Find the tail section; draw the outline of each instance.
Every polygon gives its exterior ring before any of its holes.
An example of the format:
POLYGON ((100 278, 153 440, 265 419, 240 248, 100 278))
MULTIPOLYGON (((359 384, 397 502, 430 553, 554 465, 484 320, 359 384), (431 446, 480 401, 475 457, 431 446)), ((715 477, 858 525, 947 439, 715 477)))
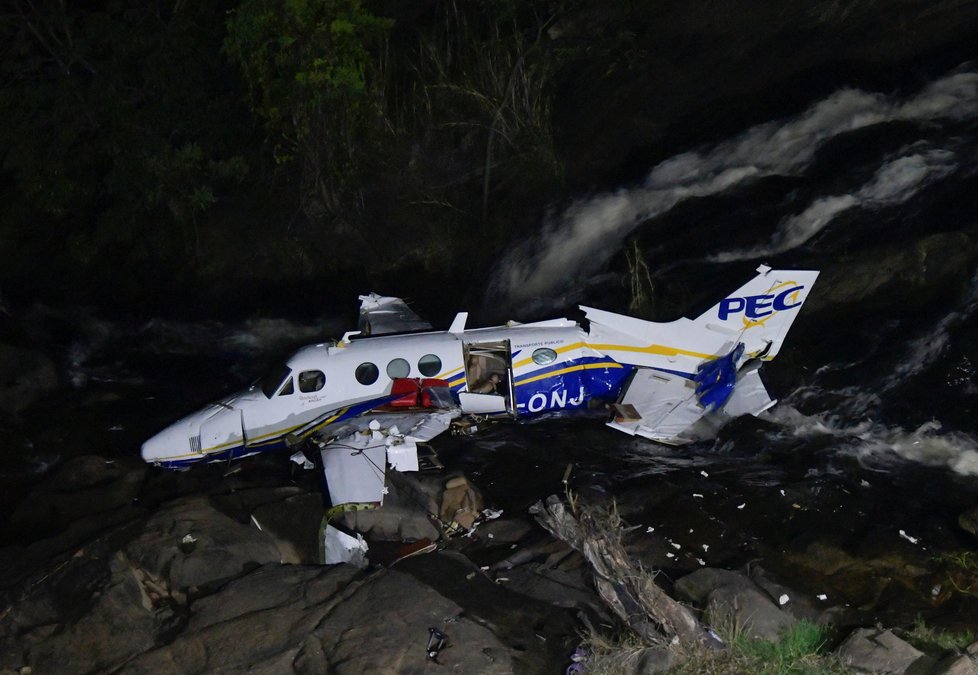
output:
POLYGON ((657 323, 582 306, 590 324, 588 343, 591 348, 622 363, 654 368, 690 375, 705 361, 729 354, 739 344, 743 344, 746 356, 769 360, 776 356, 791 325, 805 301, 818 275, 818 271, 776 270, 761 265, 756 277, 696 319, 683 318, 669 323, 657 323))
POLYGON ((805 301, 818 275, 818 271, 794 270, 775 270, 763 265, 758 268, 758 275, 742 287, 721 301, 693 322, 700 327, 740 335, 748 356, 758 356, 764 360, 771 360, 777 355, 788 331, 805 301))

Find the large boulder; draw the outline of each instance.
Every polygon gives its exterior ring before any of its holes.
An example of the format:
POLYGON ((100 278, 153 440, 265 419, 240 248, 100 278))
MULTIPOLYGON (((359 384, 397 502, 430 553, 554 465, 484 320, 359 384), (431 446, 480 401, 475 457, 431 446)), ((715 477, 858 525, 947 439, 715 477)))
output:
POLYGON ((151 581, 145 573, 118 552, 107 561, 80 553, 46 579, 39 580, 42 585, 8 608, 0 639, 0 652, 6 656, 0 666, 13 671, 27 666, 38 673, 113 671, 131 658, 153 647, 162 636, 180 625, 183 615, 181 604, 151 581))
POLYGON ((720 569, 702 568, 680 579, 675 586, 675 590, 680 599, 690 600, 704 607, 704 620, 715 628, 738 627, 748 636, 757 639, 776 640, 787 629, 795 623, 793 617, 779 608, 766 593, 744 574, 720 569))
POLYGON ((377 673, 434 672, 510 673, 519 668, 520 652, 500 641, 484 623, 467 616, 458 605, 410 575, 384 569, 365 575, 352 566, 310 567, 268 565, 227 585, 215 594, 198 602, 185 629, 176 639, 127 663, 122 673, 180 672, 189 674, 222 672, 377 673), (444 647, 429 659, 427 647, 431 627, 448 636, 444 647))
POLYGON ((838 657, 844 666, 855 672, 872 673, 889 673, 895 675, 909 675, 928 672, 933 664, 932 660, 888 630, 861 628, 850 634, 837 650, 838 657))
POLYGON ((274 540, 252 524, 239 522, 220 512, 204 496, 175 502, 155 513, 146 523, 141 534, 126 546, 125 551, 128 557, 155 576, 164 580, 169 588, 194 594, 203 589, 216 586, 238 577, 261 565, 280 562, 281 554, 274 540))
POLYGON ((435 521, 439 512, 437 495, 433 494, 434 487, 430 481, 418 476, 390 471, 387 478, 387 490, 382 507, 378 508, 343 512, 335 516, 336 524, 364 535, 370 539, 385 541, 416 541, 424 539, 436 540, 440 538, 441 532, 435 521))

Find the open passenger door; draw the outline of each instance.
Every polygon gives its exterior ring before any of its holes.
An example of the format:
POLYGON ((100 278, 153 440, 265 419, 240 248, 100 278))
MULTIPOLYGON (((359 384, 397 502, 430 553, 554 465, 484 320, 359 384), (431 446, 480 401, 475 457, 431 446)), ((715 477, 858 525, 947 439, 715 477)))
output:
POLYGON ((515 415, 510 344, 508 340, 463 344, 463 356, 465 365, 466 391, 459 393, 459 400, 464 413, 484 414, 508 412, 515 415))

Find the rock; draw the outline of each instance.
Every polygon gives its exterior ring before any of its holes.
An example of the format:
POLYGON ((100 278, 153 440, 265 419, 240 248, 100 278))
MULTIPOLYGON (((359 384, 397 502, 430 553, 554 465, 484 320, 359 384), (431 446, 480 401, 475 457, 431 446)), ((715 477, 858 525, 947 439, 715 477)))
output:
POLYGON ((962 654, 955 654, 947 657, 938 663, 931 671, 929 675, 978 675, 978 666, 973 659, 966 655, 962 654))
POLYGON ((850 634, 837 650, 837 655, 843 665, 856 672, 904 674, 923 673, 933 665, 932 660, 888 630, 861 628, 850 634))
POLYGON ((496 545, 517 543, 534 530, 533 524, 524 519, 503 517, 481 523, 476 531, 475 536, 486 543, 496 545))
POLYGON ((145 509, 137 506, 128 506, 118 509, 81 518, 70 523, 64 530, 53 536, 33 542, 25 546, 10 546, 0 549, 0 588, 8 589, 14 587, 25 579, 55 564, 66 555, 77 554, 79 548, 89 549, 102 538, 124 537, 130 528, 138 526, 139 521, 147 515, 145 509))
POLYGON ((603 614, 603 606, 590 581, 590 572, 583 566, 573 571, 557 568, 555 569, 546 564, 532 563, 504 571, 497 572, 496 580, 505 579, 506 587, 511 590, 560 607, 584 609, 603 614))
POLYGON ((137 458, 121 458, 113 461, 96 455, 86 455, 69 460, 52 476, 33 489, 30 494, 12 513, 7 526, 12 533, 38 538, 41 534, 65 528, 69 523, 91 515, 107 512, 129 504, 138 496, 148 467, 137 458))
POLYGON ((431 519, 438 513, 437 503, 415 476, 393 472, 388 472, 388 493, 384 498, 384 505, 379 508, 345 512, 335 517, 337 524, 365 535, 371 539, 387 541, 415 541, 427 538, 434 541, 440 538, 441 532, 431 519))
POLYGON ((519 669, 521 652, 500 642, 490 628, 465 615, 456 604, 409 575, 385 568, 366 576, 351 566, 313 567, 268 565, 228 584, 214 595, 198 601, 185 630, 170 643, 135 658, 122 669, 122 673, 299 672, 362 673, 443 672, 509 673, 519 669), (447 635, 447 643, 432 662, 425 651, 432 626, 447 635))
POLYGON ((795 621, 791 616, 777 607, 766 595, 755 587, 724 586, 715 590, 710 594, 704 613, 704 618, 709 625, 717 628, 725 626, 739 627, 743 634, 751 638, 776 641, 795 621))
POLYGON ((43 353, 35 350, 3 344, 0 344, 0 411, 12 414, 20 412, 45 395, 57 389, 59 382, 55 363, 43 353))
POLYGON ((775 605, 771 598, 744 574, 720 569, 703 568, 680 579, 676 584, 675 589, 680 598, 685 598, 705 606, 704 617, 707 623, 714 627, 736 626, 749 636, 756 639, 776 640, 783 631, 795 623, 795 619, 775 605))
POLYGON ((803 620, 808 620, 818 623, 831 623, 823 610, 815 606, 811 598, 779 583, 770 577, 766 570, 758 565, 749 565, 748 570, 750 579, 773 600, 778 603, 779 608, 791 615, 794 619, 803 620), (787 597, 787 602, 781 603, 779 599, 787 597))
POLYGON ((307 493, 289 497, 281 501, 266 503, 256 508, 253 513, 254 522, 273 539, 279 550, 282 562, 292 564, 319 564, 322 539, 321 527, 324 511, 321 495, 307 493))
POLYGON ((112 671, 133 657, 153 647, 161 634, 170 630, 183 619, 176 605, 148 603, 142 580, 134 571, 132 566, 121 553, 113 558, 109 566, 111 576, 105 585, 89 589, 91 606, 76 620, 66 623, 51 635, 43 627, 40 633, 28 634, 20 639, 31 644, 26 651, 26 662, 34 673, 112 671))
POLYGON ((817 313, 826 308, 847 304, 860 306, 864 310, 869 306, 886 306, 898 298, 902 306, 923 306, 932 301, 950 286, 964 286, 970 277, 976 252, 976 241, 967 234, 959 232, 929 234, 909 245, 885 243, 872 252, 863 251, 857 259, 838 261, 842 264, 827 266, 819 278, 819 290, 806 305, 806 311, 817 313))
POLYGON ((674 650, 663 647, 649 647, 641 650, 635 655, 634 668, 632 672, 636 675, 651 675, 655 673, 666 673, 680 662, 674 650))
POLYGON ((702 568, 679 579, 676 583, 674 588, 675 592, 681 600, 687 600, 699 605, 705 604, 711 592, 717 588, 728 585, 740 585, 747 581, 741 574, 733 571, 714 568, 702 568))
POLYGON ((239 523, 215 509, 206 498, 200 497, 175 502, 159 510, 146 523, 141 534, 124 548, 128 557, 155 576, 165 580, 169 587, 182 592, 196 593, 202 587, 215 586, 240 576, 251 569, 267 563, 280 561, 281 554, 273 539, 252 525, 239 523))
POLYGON ((964 530, 975 536, 978 536, 978 506, 975 506, 960 514, 958 518, 958 525, 964 530))

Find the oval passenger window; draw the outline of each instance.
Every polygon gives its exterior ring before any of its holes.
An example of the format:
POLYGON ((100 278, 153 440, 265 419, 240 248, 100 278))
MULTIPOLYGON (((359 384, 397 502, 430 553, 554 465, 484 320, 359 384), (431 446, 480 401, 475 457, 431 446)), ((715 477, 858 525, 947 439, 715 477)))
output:
POLYGON ((432 377, 436 375, 440 372, 442 365, 440 358, 436 355, 432 354, 428 354, 420 357, 418 364, 418 368, 421 374, 426 377, 432 377))
POLYGON ((391 379, 402 378, 408 377, 410 373, 410 365, 404 358, 396 358, 389 362, 386 370, 388 375, 391 379))
POLYGON ((355 372, 355 377, 358 382, 363 385, 370 385, 376 382, 379 376, 379 369, 374 363, 366 362, 359 365, 355 372))
POLYGON ((298 384, 300 392, 305 393, 310 393, 318 391, 322 389, 325 383, 325 375, 321 371, 315 370, 310 371, 304 371, 299 374, 298 379, 298 384))
POLYGON ((557 354, 554 350, 547 348, 537 348, 532 354, 532 358, 533 362, 539 365, 545 365, 553 362, 557 359, 557 354))

